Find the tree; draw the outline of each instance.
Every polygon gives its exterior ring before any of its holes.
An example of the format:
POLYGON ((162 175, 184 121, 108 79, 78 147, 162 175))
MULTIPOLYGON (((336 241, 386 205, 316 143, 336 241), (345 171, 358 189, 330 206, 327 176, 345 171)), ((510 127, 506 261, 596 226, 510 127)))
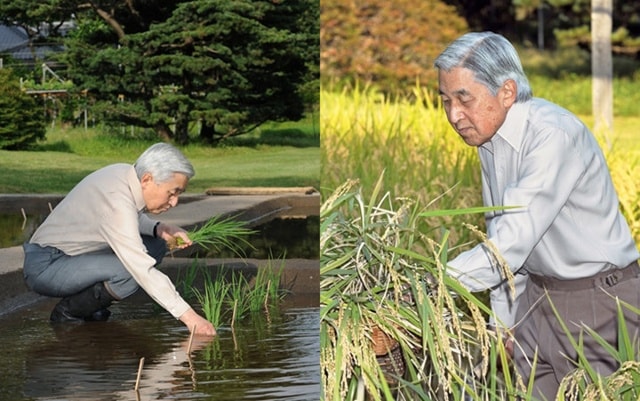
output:
POLYGON ((213 142, 229 136, 239 135, 266 121, 295 120, 303 115, 305 99, 313 99, 310 93, 319 91, 318 0, 201 0, 197 1, 163 0, 15 0, 16 6, 0 4, 0 14, 32 25, 37 22, 24 10, 45 9, 52 15, 76 19, 79 28, 65 39, 66 51, 62 60, 68 67, 66 77, 72 79, 79 90, 86 90, 93 103, 92 111, 108 122, 152 128, 163 138, 185 143, 190 140, 190 127, 200 126, 200 138, 213 142))
POLYGON ((0 22, 11 25, 12 24, 22 26, 32 39, 34 39, 41 35, 41 29, 46 27, 49 31, 49 35, 57 36, 58 29, 62 26, 63 22, 72 18, 74 8, 74 1, 62 0, 44 0, 40 1, 26 0, 12 0, 0 2, 0 22))
POLYGON ((468 29, 464 20, 456 14, 455 9, 438 0, 429 0, 416 2, 412 0, 358 0, 347 2, 339 0, 327 0, 322 2, 320 17, 321 21, 320 39, 322 49, 320 63, 322 79, 326 81, 357 81, 373 84, 384 92, 394 94, 411 92, 418 80, 420 84, 431 85, 436 81, 436 72, 433 63, 436 57, 444 47, 468 29))
POLYGON ((0 149, 14 150, 25 149, 37 141, 45 138, 45 122, 42 109, 32 97, 21 90, 18 78, 14 76, 12 70, 8 68, 0 69, 0 149))
MULTIPOLYGON (((545 32, 539 32, 538 36, 543 35, 549 38, 553 46, 568 47, 577 45, 590 51, 592 44, 592 37, 590 27, 592 20, 594 5, 591 0, 512 0, 519 31, 524 31, 533 24, 537 24, 537 29, 545 32), (540 26, 540 19, 532 18, 532 14, 542 9, 546 10, 545 14, 554 17, 544 19, 544 26, 540 26)), ((638 21, 640 17, 640 2, 616 1, 611 6, 612 14, 611 18, 612 28, 611 41, 613 55, 636 57, 640 56, 640 25, 638 21)), ((522 39, 527 41, 527 36, 523 35, 522 39)))
POLYGON ((205 0, 179 3, 167 20, 150 25, 148 30, 123 36, 117 31, 117 40, 105 47, 105 33, 111 32, 104 23, 94 18, 81 24, 92 28, 68 42, 66 61, 70 67, 69 76, 81 87, 86 88, 96 101, 94 111, 99 111, 105 119, 154 129, 163 139, 172 139, 184 144, 190 140, 189 131, 194 122, 199 123, 201 138, 210 142, 245 133, 266 121, 295 120, 302 117, 304 110, 302 95, 298 89, 309 79, 309 66, 317 56, 317 25, 308 20, 317 4, 313 0, 265 1, 235 0, 205 0))

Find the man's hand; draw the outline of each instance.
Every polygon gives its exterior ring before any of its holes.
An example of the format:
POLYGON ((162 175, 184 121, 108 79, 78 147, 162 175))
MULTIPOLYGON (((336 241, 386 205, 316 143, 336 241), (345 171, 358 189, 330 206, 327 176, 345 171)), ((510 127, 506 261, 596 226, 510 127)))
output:
POLYGON ((157 228, 156 235, 166 241, 168 245, 171 250, 183 249, 193 244, 189 238, 187 232, 183 229, 181 227, 169 225, 162 223, 160 223, 157 228))
POLYGON ((201 316, 196 313, 193 309, 190 309, 182 315, 179 319, 188 327, 191 332, 195 331, 195 335, 211 336, 215 336, 217 334, 216 330, 212 324, 207 320, 201 316))

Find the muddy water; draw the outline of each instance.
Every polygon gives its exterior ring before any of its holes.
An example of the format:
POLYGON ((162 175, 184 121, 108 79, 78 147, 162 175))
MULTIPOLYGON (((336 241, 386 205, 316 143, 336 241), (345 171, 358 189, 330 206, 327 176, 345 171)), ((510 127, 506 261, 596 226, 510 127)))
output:
POLYGON ((0 317, 0 342, 2 349, 2 362, 0 366, 0 400, 70 400, 223 400, 228 401, 251 400, 320 400, 319 341, 319 309, 304 302, 289 302, 267 316, 263 313, 246 320, 233 328, 219 328, 219 335, 212 341, 193 341, 188 354, 189 334, 185 327, 143 295, 135 296, 112 307, 113 315, 108 322, 50 325, 48 315, 56 300, 45 300, 11 315, 0 317), (145 357, 138 391, 134 391, 140 360, 145 357))

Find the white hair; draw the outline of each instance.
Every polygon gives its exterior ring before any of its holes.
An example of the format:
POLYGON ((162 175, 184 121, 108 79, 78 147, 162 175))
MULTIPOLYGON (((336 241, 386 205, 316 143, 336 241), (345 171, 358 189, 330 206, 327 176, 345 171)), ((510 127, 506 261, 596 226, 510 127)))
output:
POLYGON ((168 181, 172 178, 175 173, 179 173, 185 175, 188 179, 192 178, 195 174, 194 168, 181 151, 169 144, 165 143, 156 143, 145 150, 139 157, 134 165, 138 177, 140 180, 145 173, 150 173, 156 182, 160 183, 168 181))
POLYGON ((516 102, 524 102, 532 98, 532 90, 522 67, 520 59, 514 47, 506 38, 501 35, 490 32, 471 32, 463 35, 450 44, 437 58, 435 62, 435 68, 446 71, 459 67, 471 70, 474 74, 476 81, 486 86, 492 94, 496 95, 500 87, 509 79, 515 81, 517 88, 516 102))

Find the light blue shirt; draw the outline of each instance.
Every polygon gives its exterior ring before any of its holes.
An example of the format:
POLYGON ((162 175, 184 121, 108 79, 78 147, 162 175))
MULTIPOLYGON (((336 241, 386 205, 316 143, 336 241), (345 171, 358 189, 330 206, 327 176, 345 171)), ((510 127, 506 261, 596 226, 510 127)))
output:
POLYGON ((487 236, 512 271, 522 273, 516 275, 516 299, 503 281, 504 277, 486 245, 480 244, 449 262, 449 273, 456 277, 473 292, 491 288, 491 305, 498 320, 507 327, 513 326, 518 297, 527 282, 526 273, 562 279, 574 279, 588 277, 606 270, 625 267, 640 257, 628 225, 620 212, 618 198, 603 154, 595 138, 586 126, 570 112, 545 100, 535 98, 525 103, 515 103, 508 112, 506 120, 491 140, 478 148, 482 168, 483 198, 485 206, 520 206, 487 214, 487 236))

